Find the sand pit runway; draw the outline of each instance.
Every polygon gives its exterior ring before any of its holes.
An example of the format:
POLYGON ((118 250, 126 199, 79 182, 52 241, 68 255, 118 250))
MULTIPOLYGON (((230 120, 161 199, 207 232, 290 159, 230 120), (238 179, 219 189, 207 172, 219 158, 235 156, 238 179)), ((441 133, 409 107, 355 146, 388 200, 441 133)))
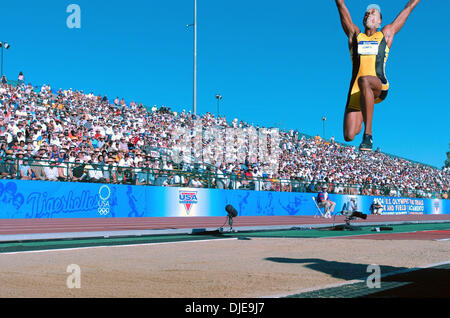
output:
POLYGON ((229 239, 189 242, 177 242, 128 246, 115 246, 0 254, 0 297, 163 297, 167 298, 250 297, 273 297, 297 293, 302 290, 321 287, 367 277, 367 266, 371 264, 381 265, 381 274, 448 261, 450 253, 450 245, 447 241, 415 240, 368 240, 284 238, 262 238, 240 239, 229 239), (66 270, 69 264, 77 264, 81 270, 81 288, 68 288, 66 282, 70 274, 66 270))

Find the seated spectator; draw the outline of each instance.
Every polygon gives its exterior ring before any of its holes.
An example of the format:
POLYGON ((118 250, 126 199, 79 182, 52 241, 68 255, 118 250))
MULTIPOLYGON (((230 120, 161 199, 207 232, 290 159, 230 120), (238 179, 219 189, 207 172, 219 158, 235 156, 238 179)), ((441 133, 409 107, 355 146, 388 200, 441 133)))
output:
POLYGON ((213 181, 215 185, 216 188, 219 189, 226 189, 227 187, 226 183, 226 179, 218 176, 213 181))
POLYGON ((118 148, 118 150, 122 152, 127 153, 129 149, 128 148, 128 144, 123 136, 122 138, 121 136, 118 148))
POLYGON ((58 181, 59 173, 58 169, 59 165, 59 162, 57 161, 55 162, 47 162, 44 168, 44 172, 47 178, 47 180, 52 181, 58 181))
POLYGON ((182 179, 183 177, 178 174, 173 174, 169 182, 169 186, 172 186, 179 187, 183 185, 183 181, 182 179))
POLYGON ((230 181, 229 185, 230 189, 239 189, 241 186, 239 171, 239 169, 238 168, 234 168, 232 171, 232 173, 230 175, 230 181))
POLYGON ((124 170, 124 178, 123 183, 128 184, 135 184, 135 176, 134 172, 133 165, 130 167, 125 167, 124 170))
POLYGON ((195 176, 190 182, 188 186, 191 187, 196 188, 200 188, 204 187, 202 182, 200 181, 198 176, 195 176))
POLYGON ((357 206, 356 201, 354 197, 351 197, 350 201, 344 204, 342 211, 343 214, 348 213, 358 212, 357 210, 357 206))
POLYGON ((381 215, 383 211, 383 207, 376 198, 375 198, 372 203, 370 207, 370 210, 372 214, 377 215, 381 215))
POLYGON ((101 167, 101 166, 98 165, 91 162, 93 161, 89 161, 85 168, 87 172, 87 181, 97 183, 105 182, 105 178, 103 176, 103 171, 101 167))
POLYGON ((85 169, 85 165, 80 158, 76 158, 75 160, 75 164, 71 166, 72 170, 72 180, 75 181, 82 181, 86 178, 85 169))
POLYGON ((37 154, 34 157, 34 161, 31 163, 32 177, 33 180, 47 180, 47 177, 44 170, 44 164, 46 163, 42 163, 42 159, 41 155, 37 154))
POLYGON ((103 178, 104 178, 106 183, 109 183, 114 181, 114 177, 115 169, 116 169, 114 164, 115 162, 113 158, 107 158, 105 161, 105 165, 103 165, 103 178))
POLYGON ((31 180, 32 178, 32 173, 31 168, 29 165, 29 161, 28 159, 24 159, 19 165, 20 179, 25 180, 31 180))
POLYGON ((60 162, 59 166, 58 167, 58 180, 61 181, 71 181, 73 176, 72 175, 72 170, 69 168, 70 164, 65 162, 60 162))
POLYGON ((139 164, 135 170, 136 178, 136 185, 143 185, 147 184, 147 171, 146 171, 142 161, 141 161, 137 163, 139 164))
POLYGON ((15 175, 16 173, 15 164, 12 160, 11 158, 6 158, 4 161, 0 162, 0 177, 3 179, 13 179, 17 176, 15 175))
POLYGON ((114 174, 114 183, 122 184, 125 183, 126 179, 125 176, 125 172, 123 168, 124 167, 117 167, 117 169, 114 174))
POLYGON ((331 218, 331 214, 332 214, 336 205, 337 204, 329 199, 327 191, 328 187, 325 185, 323 186, 322 187, 322 191, 318 193, 317 200, 318 206, 321 208, 325 208, 325 217, 330 218, 331 218))

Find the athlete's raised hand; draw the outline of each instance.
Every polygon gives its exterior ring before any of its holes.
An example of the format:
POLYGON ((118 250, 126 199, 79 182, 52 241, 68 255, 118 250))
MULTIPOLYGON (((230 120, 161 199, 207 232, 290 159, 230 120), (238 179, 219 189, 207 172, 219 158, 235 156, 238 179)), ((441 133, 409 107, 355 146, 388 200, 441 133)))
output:
POLYGON ((355 34, 359 34, 360 30, 353 22, 350 14, 344 2, 344 0, 335 0, 340 16, 342 26, 348 38, 351 40, 355 34))
POLYGON ((394 36, 399 32, 404 25, 407 19, 411 13, 413 9, 417 6, 420 1, 421 0, 412 0, 408 2, 406 6, 395 19, 392 23, 385 26, 382 30, 385 36, 388 46, 391 47, 394 36))

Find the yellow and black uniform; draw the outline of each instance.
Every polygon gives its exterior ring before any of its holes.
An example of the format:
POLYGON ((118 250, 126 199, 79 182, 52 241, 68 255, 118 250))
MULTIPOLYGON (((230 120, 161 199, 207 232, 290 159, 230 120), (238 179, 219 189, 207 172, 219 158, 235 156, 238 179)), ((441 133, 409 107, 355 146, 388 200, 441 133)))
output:
POLYGON ((346 107, 357 111, 361 110, 360 101, 360 91, 358 83, 358 79, 363 76, 376 76, 381 80, 382 86, 382 92, 379 98, 375 99, 375 104, 379 103, 385 99, 388 93, 389 85, 385 75, 385 66, 390 50, 388 46, 383 33, 380 30, 369 37, 364 33, 359 33, 354 40, 350 51, 353 67, 352 78, 346 107))

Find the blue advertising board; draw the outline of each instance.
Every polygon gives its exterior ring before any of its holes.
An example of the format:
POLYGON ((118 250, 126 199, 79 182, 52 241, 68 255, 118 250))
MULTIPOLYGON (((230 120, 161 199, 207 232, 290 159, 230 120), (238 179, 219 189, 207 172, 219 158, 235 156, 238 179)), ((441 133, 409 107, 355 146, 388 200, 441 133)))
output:
MULTIPOLYGON (((300 193, 215 189, 166 187, 87 183, 10 180, 0 180, 0 219, 27 218, 87 218, 110 217, 143 217, 222 216, 226 215, 225 208, 227 204, 233 205, 240 215, 256 216, 261 215, 314 215, 317 211, 314 201, 315 193, 300 193)), ((383 207, 383 214, 450 214, 450 200, 383 197, 339 195, 329 194, 330 199, 336 202, 336 211, 341 211, 343 205, 349 201, 351 197, 355 198, 360 211, 364 213, 370 213, 369 208, 375 198, 383 207)))

